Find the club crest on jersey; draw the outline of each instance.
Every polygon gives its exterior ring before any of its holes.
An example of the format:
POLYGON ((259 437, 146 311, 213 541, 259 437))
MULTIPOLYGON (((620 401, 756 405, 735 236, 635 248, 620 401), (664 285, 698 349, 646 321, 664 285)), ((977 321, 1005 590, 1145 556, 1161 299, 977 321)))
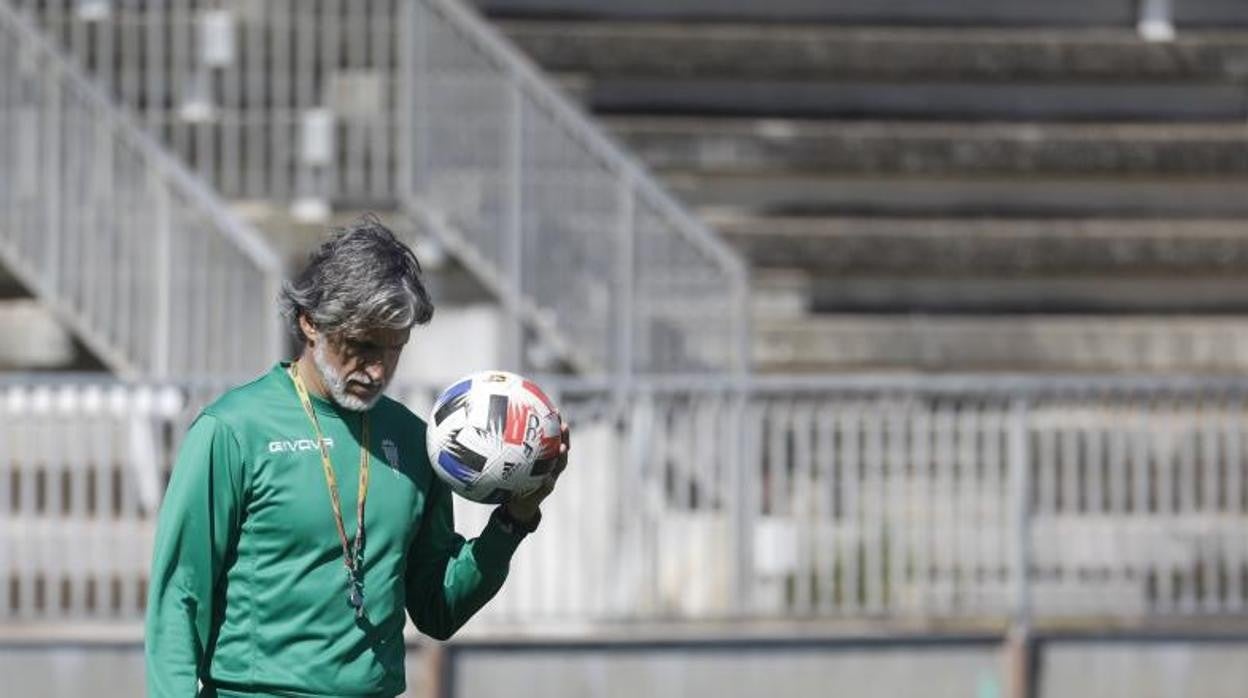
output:
POLYGON ((381 443, 384 454, 390 467, 398 471, 402 471, 402 466, 399 457, 399 453, 396 443, 390 439, 383 439, 381 443))

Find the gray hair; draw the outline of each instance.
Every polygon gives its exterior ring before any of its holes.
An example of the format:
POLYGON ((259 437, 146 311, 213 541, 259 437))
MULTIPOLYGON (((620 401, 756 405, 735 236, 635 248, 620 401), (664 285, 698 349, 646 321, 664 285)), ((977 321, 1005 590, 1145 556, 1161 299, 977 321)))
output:
POLYGON ((294 337, 305 340, 298 318, 305 315, 316 328, 328 334, 351 334, 372 329, 404 329, 429 322, 435 309, 421 278, 421 268, 413 252, 372 214, 366 214, 345 228, 335 230, 332 236, 310 254, 306 267, 291 281, 284 282, 279 298, 280 311, 294 337))

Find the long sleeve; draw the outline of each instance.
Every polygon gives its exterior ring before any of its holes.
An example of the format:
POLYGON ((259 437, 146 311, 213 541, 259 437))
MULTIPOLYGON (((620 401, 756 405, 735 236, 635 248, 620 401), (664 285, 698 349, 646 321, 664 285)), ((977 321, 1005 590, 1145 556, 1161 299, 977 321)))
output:
POLYGON ((440 640, 448 639, 497 593, 507 575, 511 558, 524 533, 510 532, 492 516, 478 538, 468 541, 454 531, 453 513, 450 489, 440 482, 434 482, 421 527, 408 553, 406 588, 406 604, 409 615, 422 633, 440 640))
POLYGON ((146 620, 146 670, 148 693, 152 698, 193 698, 206 660, 214 614, 220 611, 214 602, 229 554, 237 542, 244 504, 245 470, 238 442, 232 431, 212 414, 202 414, 190 428, 177 458, 158 519, 150 581, 146 620))

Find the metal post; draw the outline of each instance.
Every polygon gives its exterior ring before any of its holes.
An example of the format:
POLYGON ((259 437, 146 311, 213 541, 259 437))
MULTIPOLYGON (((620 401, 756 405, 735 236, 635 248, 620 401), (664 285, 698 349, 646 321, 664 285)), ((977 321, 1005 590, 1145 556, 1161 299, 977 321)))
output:
POLYGON ((1153 42, 1163 42, 1174 41, 1176 32, 1173 23, 1173 16, 1171 0, 1139 0, 1137 22, 1137 33, 1143 40, 1153 42))
POLYGON ((636 230, 635 191, 634 181, 630 173, 626 172, 620 176, 619 189, 619 226, 617 232, 617 243, 615 272, 617 276, 616 292, 617 298, 615 365, 617 377, 614 387, 616 395, 616 410, 622 410, 631 391, 632 376, 634 375, 633 354, 634 331, 636 322, 634 304, 636 288, 635 283, 636 230))
POLYGON ((751 323, 752 309, 750 305, 750 295, 748 273, 744 269, 734 270, 734 306, 730 311, 736 314, 732 320, 733 334, 732 341, 735 345, 736 353, 731 365, 734 373, 743 378, 749 375, 752 366, 751 355, 751 323))
POLYGON ((39 234, 44 242, 45 266, 44 284, 50 297, 61 296, 60 249, 62 231, 60 223, 60 197, 55 193, 63 191, 60 181, 61 170, 62 130, 65 121, 62 106, 61 92, 65 81, 58 68, 53 68, 54 75, 43 85, 45 100, 41 126, 46 136, 42 165, 44 174, 44 224, 39 234))
POLYGON ((1011 406, 1008 436, 1008 456, 1012 481, 1011 495, 1015 518, 1015 547, 1012 565, 1014 572, 1014 611, 1010 628, 1006 641, 1006 665, 1008 693, 1009 698, 1031 698, 1034 685, 1032 653, 1033 647, 1031 636, 1032 606, 1029 565, 1031 557, 1031 539, 1030 530, 1031 468, 1028 445, 1028 431, 1029 411, 1025 399, 1015 399, 1011 406))
POLYGON ((504 366, 509 370, 523 371, 524 345, 524 329, 520 304, 524 288, 523 280, 524 266, 524 245, 522 169, 523 145, 523 110, 524 98, 518 80, 508 79, 507 86, 509 95, 507 133, 504 167, 506 172, 506 213, 501 250, 503 257, 501 266, 505 271, 507 282, 504 286, 506 295, 502 302, 506 313, 503 355, 504 366))
POLYGON ((414 132, 416 121, 415 113, 419 105, 416 94, 416 82, 418 78, 417 61, 422 58, 424 34, 417 22, 416 3, 411 1, 402 3, 400 21, 398 87, 399 93, 396 126, 399 148, 397 161, 398 175, 398 197, 401 201, 415 192, 415 147, 423 145, 414 132))
MULTIPOLYGON (((267 350, 269 358, 269 363, 287 358, 286 334, 287 330, 285 323, 275 314, 271 314, 266 324, 269 335, 267 350)), ((280 295, 282 276, 279 270, 264 270, 265 302, 274 304, 280 295)))
POLYGON ((171 316, 172 270, 172 228, 169 192, 166 183, 160 180, 157 169, 152 167, 149 171, 149 182, 155 203, 154 217, 155 221, 153 260, 152 272, 155 276, 155 317, 153 325, 151 368, 153 378, 162 379, 169 377, 172 320, 171 316))
POLYGON ((752 486, 754 473, 761 467, 751 460, 755 445, 750 436, 748 389, 743 380, 734 385, 729 403, 732 414, 733 433, 724 436, 733 446, 730 459, 730 486, 732 490, 732 534, 737 546, 734 573, 730 581, 729 597, 735 600, 738 616, 748 616, 753 606, 754 541, 756 520, 753 516, 756 493, 752 486))
POLYGON ((450 698, 454 697, 453 672, 453 659, 451 655, 451 646, 424 638, 418 643, 419 651, 424 655, 423 666, 425 673, 424 688, 423 695, 427 698, 450 698))

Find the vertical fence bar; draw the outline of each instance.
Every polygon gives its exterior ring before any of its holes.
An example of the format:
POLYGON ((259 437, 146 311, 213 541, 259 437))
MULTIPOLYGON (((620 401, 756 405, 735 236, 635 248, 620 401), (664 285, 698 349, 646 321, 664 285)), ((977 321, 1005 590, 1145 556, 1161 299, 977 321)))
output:
POLYGON ((636 309, 634 304, 636 288, 637 221, 634 186, 631 173, 625 171, 619 175, 617 200, 619 221, 616 231, 615 289, 617 314, 615 326, 616 340, 614 363, 616 374, 615 382, 617 409, 623 408, 623 397, 631 393, 632 378, 635 373, 633 353, 635 337, 636 309))
POLYGON ((731 392, 730 403, 733 431, 725 437, 731 449, 729 457, 731 497, 731 530, 735 539, 733 571, 729 589, 729 598, 734 600, 739 613, 748 613, 753 604, 753 571, 755 566, 752 542, 755 523, 752 504, 757 498, 753 475, 757 462, 753 456, 757 450, 752 428, 753 422, 749 419, 750 401, 746 391, 740 386, 731 392))
POLYGON ((148 273, 155 274, 156 308, 153 329, 152 365, 153 377, 166 378, 170 371, 170 351, 172 312, 172 222, 170 208, 169 193, 163 182, 153 175, 150 181, 151 190, 155 194, 154 227, 154 251, 155 263, 148 273))
POLYGON ((1031 477, 1032 467, 1029 456, 1029 443, 1031 436, 1030 406, 1022 399, 1015 399, 1010 406, 1008 443, 1014 522, 1015 549, 1012 563, 1014 587, 1012 620, 1007 642, 1008 694, 1010 698, 1032 698, 1034 682, 1032 674, 1033 668, 1031 630, 1033 607, 1031 580, 1031 477))
POLYGON ((524 122, 525 95, 515 79, 506 82, 508 92, 506 150, 504 164, 506 186, 505 195, 504 240, 500 251, 505 255, 500 266, 505 269, 508 293, 502 304, 506 313, 503 351, 504 365, 511 370, 522 371, 525 351, 524 325, 519 303, 525 292, 523 273, 524 265, 524 192, 523 188, 524 122))
POLYGON ((1014 547, 1012 564, 1014 587, 1014 601, 1013 622, 1026 632, 1030 628, 1032 612, 1031 566, 1031 465, 1029 456, 1030 408, 1025 401, 1016 398, 1011 405, 1009 416, 1008 453, 1011 484, 1011 504, 1014 514, 1014 547))
POLYGON ((1225 597, 1226 585, 1224 575, 1225 555, 1223 551, 1223 539, 1227 535, 1218 515, 1221 509, 1219 487, 1222 481, 1219 465, 1221 461, 1220 444, 1216 428, 1224 414, 1222 404, 1203 403, 1199 409, 1200 418, 1193 422, 1194 436, 1199 442, 1200 466, 1199 464, 1201 494, 1197 516, 1204 521, 1219 521, 1217 528, 1210 537, 1203 553, 1201 571, 1202 588, 1196 602, 1201 611, 1211 613, 1219 611, 1225 597))
POLYGON ((835 555, 836 546, 835 535, 835 446, 834 417, 831 407, 825 399, 814 406, 815 416, 814 469, 814 530, 812 563, 815 575, 814 600, 813 614, 829 615, 833 607, 835 555))
MULTIPOLYGON (((1244 516, 1244 477, 1243 422, 1245 414, 1240 398, 1234 398, 1227 407, 1226 427, 1223 431, 1225 462, 1227 472, 1226 485, 1226 516, 1231 519, 1244 516)), ((1245 605, 1244 582, 1246 541, 1232 535, 1227 542, 1227 575, 1228 579, 1227 610, 1233 612, 1242 612, 1245 605)))
MULTIPOLYGON (((45 135, 44 148, 42 153, 44 178, 42 186, 49 192, 62 191, 61 141, 63 134, 62 87, 64 79, 58 68, 50 68, 54 74, 44 87, 44 102, 42 106, 41 129, 45 135)), ((61 204, 57 196, 45 195, 43 224, 38 232, 44 248, 44 276, 42 280, 47 292, 54 296, 58 295, 61 280, 60 265, 61 204)))
POLYGON ((933 435, 932 409, 923 403, 914 415, 911 459, 915 484, 914 533, 914 589, 917 594, 916 609, 921 613, 928 612, 932 599, 934 558, 933 549, 937 534, 934 530, 933 506, 935 501, 933 482, 934 473, 932 453, 933 435))

